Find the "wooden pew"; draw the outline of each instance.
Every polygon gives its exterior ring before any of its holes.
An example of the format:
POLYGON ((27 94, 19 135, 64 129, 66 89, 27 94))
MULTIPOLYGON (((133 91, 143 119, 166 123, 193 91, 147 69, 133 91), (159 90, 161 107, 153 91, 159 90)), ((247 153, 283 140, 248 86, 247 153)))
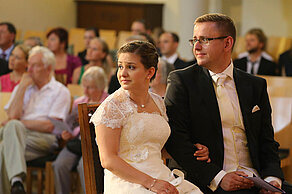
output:
POLYGON ((131 31, 119 31, 117 39, 116 48, 120 48, 122 45, 126 43, 126 39, 132 35, 131 31))
POLYGON ((290 151, 289 156, 281 161, 281 165, 286 179, 287 181, 292 182, 292 86, 292 78, 290 77, 265 76, 260 76, 267 80, 267 86, 271 105, 272 109, 272 120, 274 128, 275 134, 275 138, 280 144, 280 148, 287 149, 287 147, 290 151))
POLYGON ((100 105, 96 104, 89 104, 83 103, 78 105, 79 120, 80 126, 80 130, 82 149, 82 153, 84 170, 84 174, 86 190, 86 194, 92 194, 103 193, 103 185, 104 183, 103 178, 104 174, 103 173, 103 169, 100 162, 98 148, 96 144, 95 137, 95 130, 93 124, 89 122, 90 118, 96 109, 100 105))
POLYGON ((267 80, 268 92, 270 97, 292 97, 292 77, 288 77, 270 76, 259 76, 262 77, 267 80))
POLYGON ((116 37, 117 32, 114 30, 107 30, 101 29, 99 30, 100 36, 101 38, 105 40, 108 45, 109 49, 111 50, 116 49, 116 45, 117 35, 116 37))
POLYGON ((84 37, 85 29, 83 28, 71 28, 69 31, 69 45, 73 45, 74 55, 75 55, 79 54, 77 53, 84 50, 85 48, 83 37, 84 37))
POLYGON ((78 97, 83 96, 84 94, 82 86, 77 84, 68 84, 67 87, 69 89, 71 96, 75 98, 78 97))
POLYGON ((5 109, 4 111, 4 107, 8 102, 10 98, 11 94, 10 92, 0 92, 0 123, 4 121, 8 118, 5 109))
POLYGON ((271 104, 272 108, 272 116, 273 124, 275 132, 275 138, 280 144, 280 148, 288 149, 291 151, 290 152, 289 156, 281 161, 281 166, 283 170, 285 177, 286 181, 292 182, 292 97, 270 97, 271 104))

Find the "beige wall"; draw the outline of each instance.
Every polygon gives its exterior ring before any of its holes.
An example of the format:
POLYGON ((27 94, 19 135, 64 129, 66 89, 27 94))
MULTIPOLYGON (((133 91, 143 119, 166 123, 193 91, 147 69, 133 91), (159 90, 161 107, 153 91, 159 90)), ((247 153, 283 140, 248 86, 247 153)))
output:
POLYGON ((45 30, 49 27, 55 27, 60 26, 64 27, 68 29, 76 26, 76 6, 74 0, 0 0, 0 21, 8 21, 14 24, 17 29, 21 30, 22 34, 27 30, 45 30))
POLYGON ((291 11, 292 5, 292 1, 290 0, 243 0, 242 3, 242 33, 245 33, 249 28, 256 27, 260 27, 264 30, 267 35, 272 36, 270 35, 279 36, 292 36, 292 22, 291 24, 292 19, 292 15, 291 11))
MULTIPOLYGON (((210 12, 219 12, 224 13, 230 16, 234 19, 239 35, 243 35, 248 30, 253 27, 259 27, 263 29, 268 36, 292 36, 292 9, 292 0, 138 0, 102 0, 107 1, 142 3, 159 3, 164 4, 163 15, 163 28, 167 30, 176 32, 180 35, 181 43, 179 49, 179 53, 184 59, 192 59, 192 54, 186 42, 192 34, 192 24, 196 17, 202 14, 210 12)), ((16 28, 21 30, 22 34, 27 30, 45 30, 49 27, 63 26, 68 29, 76 26, 76 4, 74 0, 0 0, 0 12, 1 14, 0 21, 9 21, 15 24, 16 28)))
POLYGON ((292 0, 221 0, 223 7, 222 12, 231 16, 235 20, 238 32, 239 35, 243 35, 251 28, 257 27, 263 29, 265 33, 269 36, 292 36, 292 11, 292 0))

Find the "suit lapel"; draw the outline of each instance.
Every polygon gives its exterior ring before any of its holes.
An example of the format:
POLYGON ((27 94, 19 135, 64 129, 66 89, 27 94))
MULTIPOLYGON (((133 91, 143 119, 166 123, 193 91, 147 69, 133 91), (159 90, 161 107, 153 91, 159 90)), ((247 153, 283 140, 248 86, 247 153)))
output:
POLYGON ((203 68, 201 75, 200 73, 201 79, 201 84, 199 84, 200 90, 203 94, 202 97, 203 95, 204 106, 206 106, 206 109, 209 110, 210 116, 213 121, 215 125, 215 128, 219 130, 218 131, 221 137, 223 138, 222 133, 222 128, 220 115, 219 108, 215 92, 211 77, 207 69, 205 68, 203 68))
POLYGON ((250 120, 249 122, 250 109, 252 102, 252 95, 253 97, 251 84, 248 84, 248 80, 235 68, 234 69, 234 79, 237 92, 238 96, 239 103, 242 114, 244 125, 247 133, 250 128, 250 120))

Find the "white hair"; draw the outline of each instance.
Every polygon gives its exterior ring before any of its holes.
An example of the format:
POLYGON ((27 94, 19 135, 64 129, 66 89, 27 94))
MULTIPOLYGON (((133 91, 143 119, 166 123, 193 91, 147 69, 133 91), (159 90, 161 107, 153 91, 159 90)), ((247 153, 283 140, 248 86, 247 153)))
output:
POLYGON ((103 68, 96 66, 92 66, 94 67, 91 67, 85 71, 81 79, 81 82, 83 82, 83 80, 92 81, 94 81, 95 85, 98 89, 103 91, 105 88, 107 84, 107 77, 103 68))
POLYGON ((29 53, 29 57, 30 57, 36 54, 41 53, 42 55, 42 62, 43 62, 45 67, 51 66, 52 67, 52 71, 54 71, 55 66, 56 62, 55 56, 52 51, 51 51, 47 48, 43 46, 36 46, 32 48, 29 53))

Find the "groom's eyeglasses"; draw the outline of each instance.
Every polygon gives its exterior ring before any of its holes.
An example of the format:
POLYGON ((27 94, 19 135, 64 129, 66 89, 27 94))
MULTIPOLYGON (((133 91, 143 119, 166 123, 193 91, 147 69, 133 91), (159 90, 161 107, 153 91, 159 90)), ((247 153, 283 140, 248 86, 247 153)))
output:
POLYGON ((189 42, 191 46, 193 46, 198 42, 202 45, 209 45, 210 41, 214 40, 223 39, 227 38, 229 36, 223 36, 221 37, 211 38, 207 38, 203 37, 198 39, 190 39, 189 42))

